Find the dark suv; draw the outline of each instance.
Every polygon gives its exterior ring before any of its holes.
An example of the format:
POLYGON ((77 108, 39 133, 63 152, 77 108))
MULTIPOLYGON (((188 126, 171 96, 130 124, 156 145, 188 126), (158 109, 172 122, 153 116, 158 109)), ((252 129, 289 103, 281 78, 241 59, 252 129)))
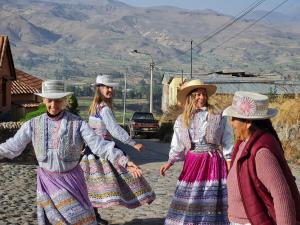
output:
POLYGON ((129 124, 129 131, 130 135, 132 138, 136 136, 134 135, 142 134, 147 136, 148 137, 156 137, 158 132, 159 126, 157 119, 156 121, 152 113, 144 112, 135 112, 132 117, 129 124))

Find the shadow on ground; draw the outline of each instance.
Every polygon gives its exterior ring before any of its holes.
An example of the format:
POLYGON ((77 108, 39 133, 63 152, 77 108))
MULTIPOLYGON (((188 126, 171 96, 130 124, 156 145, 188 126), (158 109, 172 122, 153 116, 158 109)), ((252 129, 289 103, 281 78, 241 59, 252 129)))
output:
POLYGON ((121 149, 126 154, 127 154, 132 161, 139 164, 139 165, 144 164, 156 162, 166 162, 168 159, 170 144, 161 142, 157 139, 134 139, 137 143, 141 143, 145 146, 142 152, 137 151, 132 147, 128 145, 124 145, 124 144, 117 140, 113 140, 116 142, 116 146, 121 149))
POLYGON ((129 222, 128 222, 121 224, 110 224, 113 225, 163 225, 164 223, 165 218, 150 218, 146 219, 135 219, 129 222))

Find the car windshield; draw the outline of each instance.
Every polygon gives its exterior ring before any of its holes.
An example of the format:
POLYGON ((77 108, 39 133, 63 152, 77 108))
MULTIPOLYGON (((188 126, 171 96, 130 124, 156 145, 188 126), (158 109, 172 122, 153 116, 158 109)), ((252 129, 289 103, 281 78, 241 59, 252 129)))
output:
POLYGON ((152 114, 148 113, 136 113, 133 115, 133 119, 148 120, 154 120, 154 118, 152 114))

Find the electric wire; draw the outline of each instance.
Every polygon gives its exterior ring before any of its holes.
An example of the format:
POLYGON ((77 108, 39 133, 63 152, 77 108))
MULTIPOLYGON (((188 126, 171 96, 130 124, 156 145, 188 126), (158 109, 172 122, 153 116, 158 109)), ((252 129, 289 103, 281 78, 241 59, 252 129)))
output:
POLYGON ((286 0, 282 2, 273 8, 262 16, 260 17, 252 23, 243 29, 239 32, 222 42, 222 43, 211 49, 206 51, 204 54, 209 53, 211 53, 229 41, 235 38, 241 34, 248 29, 249 29, 257 23, 263 19, 277 9, 287 2, 289 0, 286 0))
MULTIPOLYGON (((201 46, 201 45, 220 33, 226 29, 231 26, 246 15, 253 11, 256 8, 264 2, 267 0, 258 0, 254 2, 246 8, 244 9, 236 15, 231 19, 222 25, 218 27, 215 31, 211 32, 210 34, 200 41, 201 42, 197 44, 192 48, 197 48, 201 46)), ((186 55, 185 54, 189 53, 191 49, 190 48, 180 53, 176 56, 186 55)), ((160 61, 159 64, 161 64, 167 62, 167 61, 162 60, 164 61, 160 61)))

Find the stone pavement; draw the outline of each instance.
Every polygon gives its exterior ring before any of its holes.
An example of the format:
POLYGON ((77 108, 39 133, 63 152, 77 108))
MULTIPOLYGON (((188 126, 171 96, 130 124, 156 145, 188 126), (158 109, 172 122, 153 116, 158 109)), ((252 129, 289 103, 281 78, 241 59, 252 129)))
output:
MULTIPOLYGON (((128 209, 121 207, 116 207, 105 209, 99 211, 104 219, 108 219, 111 225, 160 225, 164 223, 164 219, 169 206, 182 165, 182 162, 175 164, 167 173, 166 177, 160 177, 159 172, 160 167, 168 158, 169 144, 160 143, 156 140, 137 140, 135 141, 144 143, 146 147, 143 152, 139 153, 132 149, 126 149, 125 151, 133 161, 140 165, 143 170, 144 176, 152 186, 156 193, 157 197, 155 201, 150 205, 145 205, 136 209, 128 209)), ((36 165, 25 165, 9 163, 0 163, 0 225, 26 225, 37 224, 36 219, 36 165)), ((291 166, 294 174, 297 178, 298 188, 300 188, 300 166, 291 166)))

